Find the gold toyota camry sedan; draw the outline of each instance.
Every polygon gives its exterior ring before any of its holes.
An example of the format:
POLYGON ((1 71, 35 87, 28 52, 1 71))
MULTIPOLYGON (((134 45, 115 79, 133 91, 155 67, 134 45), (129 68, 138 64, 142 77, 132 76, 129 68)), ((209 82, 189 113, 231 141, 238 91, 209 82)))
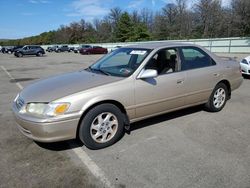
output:
POLYGON ((41 142, 52 142, 78 138, 90 149, 100 149, 111 145, 118 141, 123 135, 125 128, 129 128, 129 124, 143 119, 196 105, 203 104, 206 109, 213 112, 217 112, 223 109, 227 101, 231 96, 231 92, 239 87, 242 83, 242 79, 239 62, 229 60, 227 61, 221 59, 214 54, 199 46, 189 44, 160 42, 162 43, 148 43, 124 47, 120 48, 105 56, 86 69, 75 72, 64 74, 39 81, 23 89, 14 100, 12 107, 20 131, 26 136, 34 140, 41 142))

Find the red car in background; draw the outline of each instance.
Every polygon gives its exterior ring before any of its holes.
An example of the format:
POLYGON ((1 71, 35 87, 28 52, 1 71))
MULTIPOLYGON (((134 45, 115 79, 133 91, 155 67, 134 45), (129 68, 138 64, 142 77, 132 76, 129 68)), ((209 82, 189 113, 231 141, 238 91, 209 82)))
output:
POLYGON ((107 54, 108 52, 107 48, 105 48, 98 46, 92 46, 88 48, 84 48, 80 49, 79 53, 80 52, 82 54, 107 54))

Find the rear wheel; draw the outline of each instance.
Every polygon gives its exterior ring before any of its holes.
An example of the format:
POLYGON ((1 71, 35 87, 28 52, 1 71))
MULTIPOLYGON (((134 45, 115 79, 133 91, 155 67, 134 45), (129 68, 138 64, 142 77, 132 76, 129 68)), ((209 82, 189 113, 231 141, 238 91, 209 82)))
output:
POLYGON ((39 57, 43 55, 42 52, 39 52, 35 55, 39 57))
POLYGON ((124 132, 124 124, 123 115, 119 108, 112 104, 102 104, 100 105, 95 107, 90 110, 85 116, 82 121, 80 125, 79 132, 79 137, 80 139, 86 146, 87 147, 91 149, 99 149, 107 147, 113 144, 119 140, 122 136, 124 132))
POLYGON ((228 93, 229 93, 228 89, 224 83, 220 83, 218 84, 217 84, 212 93, 210 97, 208 102, 207 102, 205 106, 207 110, 213 112, 217 112, 223 109, 227 101, 228 97, 228 93))

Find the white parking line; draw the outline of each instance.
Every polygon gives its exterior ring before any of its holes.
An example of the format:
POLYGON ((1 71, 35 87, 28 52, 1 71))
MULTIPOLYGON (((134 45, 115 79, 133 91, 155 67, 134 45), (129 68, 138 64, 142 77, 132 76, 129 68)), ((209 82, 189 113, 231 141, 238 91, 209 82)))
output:
MULTIPOLYGON (((74 149, 71 149, 76 155, 84 164, 94 176, 98 179, 103 183, 105 187, 109 187, 111 188, 113 187, 109 180, 106 178, 104 172, 98 166, 89 156, 82 148, 73 148, 73 146, 71 147, 74 149)), ((4 66, 1 66, 1 69, 7 74, 10 79, 15 80, 15 79, 7 70, 4 66)), ((18 82, 16 82, 16 84, 21 91, 23 88, 23 86, 18 82)))
POLYGON ((72 150, 85 165, 87 166, 91 173, 105 185, 105 187, 108 187, 113 188, 113 187, 109 180, 106 178, 104 173, 97 165, 88 155, 87 153, 82 150, 82 148, 74 148, 72 150))
MULTIPOLYGON (((10 78, 13 80, 15 80, 15 79, 7 70, 4 66, 1 66, 1 68, 9 77, 10 78)), ((21 91, 23 88, 23 86, 18 82, 16 82, 16 84, 21 91)))

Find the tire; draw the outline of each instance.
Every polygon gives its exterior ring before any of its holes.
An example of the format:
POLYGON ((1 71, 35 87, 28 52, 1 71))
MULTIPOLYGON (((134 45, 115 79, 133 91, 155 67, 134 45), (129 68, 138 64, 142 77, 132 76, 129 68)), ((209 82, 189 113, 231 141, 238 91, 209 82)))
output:
POLYGON ((36 56, 41 57, 42 56, 42 52, 37 52, 36 56))
POLYGON ((24 55, 20 52, 17 52, 16 55, 16 57, 22 57, 24 55))
POLYGON ((116 142, 123 136, 124 132, 124 116, 118 107, 112 104, 101 104, 91 109, 84 117, 80 125, 79 130, 79 137, 82 142, 90 149, 101 149, 110 146, 116 142), (108 117, 109 116, 107 115, 111 116, 107 119, 104 119, 108 117))
POLYGON ((205 105, 205 107, 208 111, 213 112, 217 112, 221 111, 224 107, 228 99, 229 93, 227 86, 223 83, 220 83, 216 85, 210 97, 208 102, 205 105))

